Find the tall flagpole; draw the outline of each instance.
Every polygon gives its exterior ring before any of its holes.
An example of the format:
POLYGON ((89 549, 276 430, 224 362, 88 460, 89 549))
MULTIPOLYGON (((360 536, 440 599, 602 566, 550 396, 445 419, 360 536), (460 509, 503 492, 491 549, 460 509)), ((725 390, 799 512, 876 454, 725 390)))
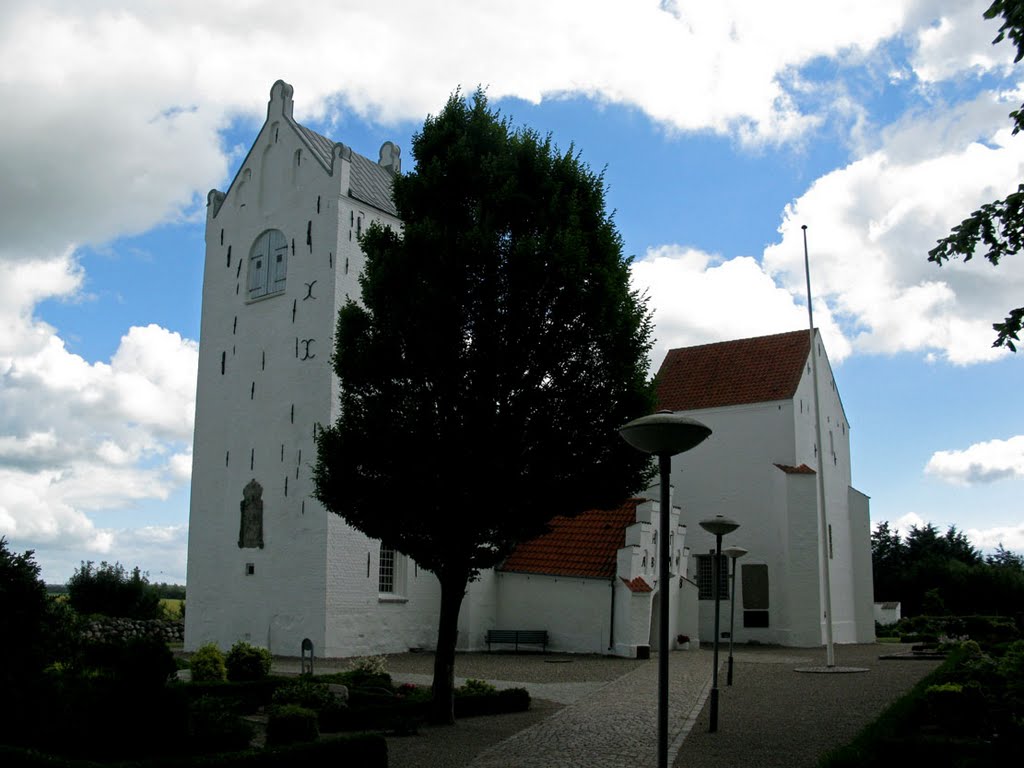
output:
POLYGON ((813 315, 806 225, 802 225, 804 249, 810 348, 812 368, 815 410, 815 423, 817 446, 817 458, 818 502, 821 554, 821 573, 824 595, 824 609, 827 665, 830 669, 835 666, 833 634, 833 624, 831 604, 829 535, 827 521, 824 476, 824 447, 822 441, 817 363, 816 344, 813 315))

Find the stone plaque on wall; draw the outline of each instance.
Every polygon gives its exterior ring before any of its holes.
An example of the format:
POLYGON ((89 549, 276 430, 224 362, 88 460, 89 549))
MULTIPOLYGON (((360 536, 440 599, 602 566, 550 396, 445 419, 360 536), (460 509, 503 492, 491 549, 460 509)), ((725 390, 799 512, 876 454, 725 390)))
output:
POLYGON ((243 499, 240 503, 240 527, 238 544, 239 548, 263 548, 263 511, 262 486, 253 478, 245 487, 243 491, 243 499))

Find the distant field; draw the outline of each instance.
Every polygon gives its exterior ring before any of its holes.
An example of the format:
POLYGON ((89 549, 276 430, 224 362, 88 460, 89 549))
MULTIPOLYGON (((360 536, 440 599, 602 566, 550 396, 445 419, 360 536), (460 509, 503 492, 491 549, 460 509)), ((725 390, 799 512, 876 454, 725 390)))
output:
POLYGON ((180 608, 184 600, 172 598, 161 598, 160 603, 166 614, 171 617, 176 618, 180 616, 180 608))

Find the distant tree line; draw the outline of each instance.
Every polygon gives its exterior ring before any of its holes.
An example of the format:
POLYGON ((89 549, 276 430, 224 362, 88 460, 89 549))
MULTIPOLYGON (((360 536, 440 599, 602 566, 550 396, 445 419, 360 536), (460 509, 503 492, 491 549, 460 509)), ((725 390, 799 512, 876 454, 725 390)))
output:
POLYGON ((915 526, 903 537, 886 522, 880 522, 871 534, 875 602, 899 601, 903 616, 956 614, 1015 615, 1024 611, 1024 557, 999 545, 994 554, 984 555, 952 524, 943 535, 931 522, 921 527, 915 526))
MULTIPOLYGON (((186 599, 186 585, 161 582, 149 585, 155 590, 161 599, 178 599, 182 600, 186 599)), ((46 583, 46 592, 51 596, 66 595, 70 592, 67 583, 53 584, 55 583, 46 583)))
POLYGON ((183 585, 151 584, 148 575, 136 567, 129 571, 119 563, 110 564, 105 561, 96 566, 91 560, 82 563, 65 585, 69 604, 80 615, 100 614, 110 616, 140 619, 160 618, 163 613, 160 602, 162 598, 185 599, 185 589, 183 585))

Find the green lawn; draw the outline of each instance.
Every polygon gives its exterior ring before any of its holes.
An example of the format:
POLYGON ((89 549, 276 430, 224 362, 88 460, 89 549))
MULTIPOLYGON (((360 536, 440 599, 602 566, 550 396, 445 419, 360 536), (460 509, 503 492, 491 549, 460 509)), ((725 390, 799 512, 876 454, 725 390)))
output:
POLYGON ((169 598, 161 598, 160 603, 162 608, 167 616, 176 619, 180 617, 181 604, 185 601, 181 599, 169 598))

